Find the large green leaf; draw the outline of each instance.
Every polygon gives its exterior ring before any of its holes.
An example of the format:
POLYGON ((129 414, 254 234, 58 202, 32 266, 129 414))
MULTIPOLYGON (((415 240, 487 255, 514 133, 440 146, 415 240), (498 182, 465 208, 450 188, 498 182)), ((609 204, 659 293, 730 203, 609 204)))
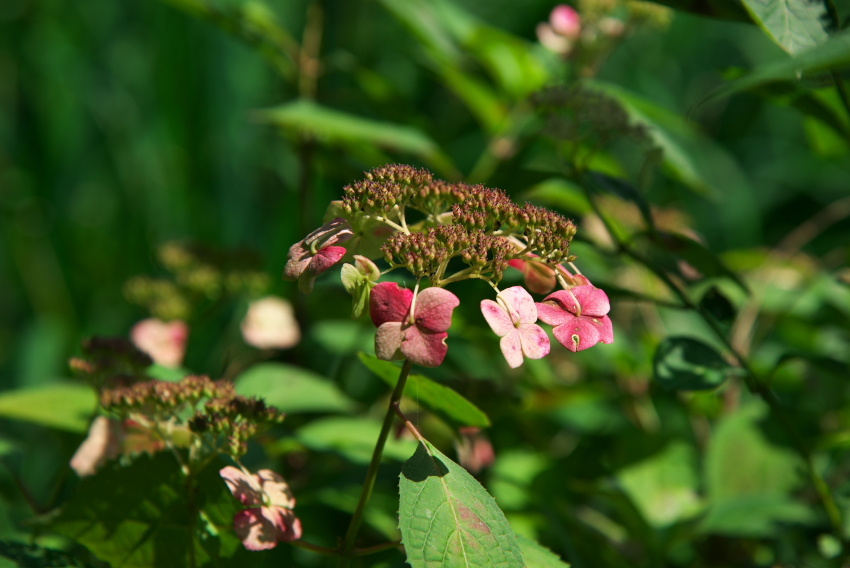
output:
POLYGON ((810 522, 813 516, 809 506, 792 500, 792 492, 801 485, 804 468, 801 458, 789 450, 770 443, 756 426, 768 410, 764 404, 751 404, 722 420, 715 431, 707 451, 705 462, 705 476, 709 507, 700 524, 700 531, 738 536, 769 536, 774 534, 774 524, 781 522, 810 522))
POLYGON ((556 554, 532 540, 522 535, 516 535, 517 541, 521 548, 526 568, 569 568, 570 564, 562 561, 556 554))
POLYGON ((80 433, 86 432, 91 418, 97 407, 97 397, 92 388, 82 384, 70 383, 56 383, 51 385, 36 388, 11 391, 0 394, 0 416, 39 424, 48 427, 80 433))
POLYGON ((520 548, 513 531, 495 501, 468 472, 447 458, 428 442, 423 440, 412 457, 404 464, 400 477, 400 528, 408 562, 414 568, 440 566, 446 568, 480 566, 521 567, 525 566, 520 548))
MULTIPOLYGON (((336 452, 346 457, 349 461, 365 465, 369 463, 382 426, 379 421, 365 418, 330 417, 314 421, 298 429, 296 435, 299 442, 316 451, 336 452)), ((404 461, 410 454, 415 444, 413 440, 391 437, 387 440, 383 453, 384 458, 404 461)))
POLYGON ((804 73, 812 73, 850 65, 850 30, 846 30, 833 36, 825 42, 813 48, 800 53, 791 58, 787 58, 760 66, 749 74, 729 82, 715 90, 699 103, 701 105, 708 104, 742 91, 779 81, 796 81, 804 73))
MULTIPOLYGON (((425 376, 420 374, 411 373, 405 386, 405 393, 427 408, 460 425, 482 427, 489 427, 491 423, 487 415, 471 402, 449 387, 439 384, 425 376)), ((381 360, 374 356, 360 353, 359 358, 368 369, 391 386, 395 386, 401 369, 391 362, 381 360)))
POLYGON ((258 120, 270 123, 287 132, 309 135, 327 143, 358 146, 365 144, 388 150, 419 157, 442 175, 450 177, 456 175, 456 169, 432 139, 414 127, 361 117, 342 111, 329 108, 308 100, 297 100, 276 107, 259 111, 255 115, 258 120))
POLYGON ((668 337, 659 345, 654 358, 654 371, 656 380, 665 388, 673 390, 707 390, 715 388, 724 382, 731 368, 728 362, 711 347, 698 340, 687 337, 668 337))
POLYGON ((71 500, 65 504, 51 525, 54 530, 84 545, 101 560, 109 563, 115 568, 184 567, 190 565, 190 558, 194 557, 196 566, 216 566, 221 558, 230 556, 241 546, 230 527, 238 503, 229 493, 213 467, 207 468, 197 480, 201 490, 193 501, 186 489, 186 479, 171 453, 161 453, 153 457, 146 455, 137 458, 130 467, 122 467, 113 462, 94 476, 82 480, 71 500), (197 514, 204 510, 204 523, 197 514))
POLYGON ((235 382, 237 393, 244 396, 257 396, 262 398, 268 403, 287 413, 320 412, 348 412, 354 409, 354 403, 348 398, 329 380, 306 369, 282 363, 261 363, 250 368, 239 376, 235 382))
POLYGON ((824 26, 827 16, 826 6, 823 1, 800 0, 743 0, 743 4, 755 22, 768 36, 785 50, 793 55, 823 43, 828 39, 828 34, 824 26))

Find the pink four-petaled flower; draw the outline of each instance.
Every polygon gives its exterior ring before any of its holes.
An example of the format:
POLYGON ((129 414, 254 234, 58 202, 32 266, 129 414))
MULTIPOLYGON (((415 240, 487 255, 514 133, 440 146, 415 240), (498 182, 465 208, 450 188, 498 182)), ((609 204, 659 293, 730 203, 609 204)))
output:
POLYGON ((389 360, 407 357, 413 363, 428 367, 435 367, 443 362, 448 348, 445 341, 448 335, 446 331, 450 328, 453 309, 459 305, 459 299, 452 293, 444 289, 433 287, 423 290, 414 298, 412 290, 400 288, 395 282, 384 282, 375 286, 371 293, 370 304, 370 314, 373 321, 378 328, 375 340, 376 355, 382 359, 389 360))
POLYGON ((590 348, 600 342, 611 344, 614 340, 612 322, 607 315, 610 309, 610 302, 604 291, 591 285, 580 285, 568 290, 557 291, 546 297, 543 303, 537 303, 537 309, 540 320, 554 326, 553 333, 556 339, 568 349, 574 352, 590 348))
POLYGON ((295 516, 292 509, 296 504, 288 485, 280 475, 268 469, 259 470, 256 474, 250 474, 230 465, 220 470, 220 475, 226 482, 231 492, 247 508, 234 515, 234 530, 247 549, 255 551, 274 548, 278 542, 288 542, 300 538, 302 533, 301 523, 295 516))
POLYGON ((498 302, 484 299, 481 303, 481 310, 486 320, 494 332, 501 337, 500 346, 506 360, 511 368, 519 367, 525 358, 538 359, 545 357, 550 352, 550 341, 545 331, 535 323, 538 318, 538 311, 530 294, 521 285, 502 290, 497 297, 498 302))
POLYGON ((341 260, 346 255, 346 249, 338 244, 350 240, 353 236, 348 221, 342 218, 336 218, 311 233, 301 241, 293 245, 289 250, 287 263, 284 270, 284 279, 291 280, 297 280, 299 288, 302 292, 309 294, 312 290, 316 277, 341 260))

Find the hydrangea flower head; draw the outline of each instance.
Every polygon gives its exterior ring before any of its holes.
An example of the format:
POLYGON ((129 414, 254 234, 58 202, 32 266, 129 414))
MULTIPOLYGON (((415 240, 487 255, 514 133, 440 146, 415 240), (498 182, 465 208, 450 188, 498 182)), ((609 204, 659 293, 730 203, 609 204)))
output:
POLYGON ((543 303, 536 304, 539 318, 546 323, 554 326, 553 333, 556 339, 569 350, 575 352, 592 347, 598 343, 613 343, 614 339, 612 322, 607 315, 610 309, 610 302, 604 291, 591 285, 580 285, 568 290, 557 291, 546 297, 543 303))
POLYGON ((288 542, 300 538, 302 533, 301 524, 292 511, 295 505, 295 500, 285 480, 277 473, 267 469, 260 470, 255 474, 250 474, 230 465, 220 470, 220 475, 226 482, 231 493, 247 508, 234 515, 234 529, 246 549, 255 551, 274 548, 278 542, 288 542))
POLYGON ((309 294, 312 290, 316 277, 341 260, 346 255, 346 249, 338 244, 347 241, 353 237, 348 221, 342 218, 336 218, 313 232, 290 248, 287 263, 284 270, 284 279, 298 281, 299 289, 303 292, 309 294))
POLYGON ((525 358, 538 359, 545 357, 550 352, 550 341, 545 331, 535 323, 538 318, 538 310, 531 295, 520 285, 502 290, 497 297, 498 301, 486 300, 481 301, 482 313, 493 331, 501 337, 500 344, 503 355, 511 368, 519 367, 525 358))
POLYGON ((375 342, 376 353, 379 358, 387 360, 407 358, 416 364, 428 367, 434 367, 442 364, 448 349, 445 340, 448 336, 447 331, 451 324, 452 312, 459 304, 459 300, 453 293, 441 288, 432 287, 424 290, 415 296, 411 290, 401 288, 395 282, 384 282, 375 286, 371 293, 370 304, 370 314, 374 324, 378 327, 375 342))

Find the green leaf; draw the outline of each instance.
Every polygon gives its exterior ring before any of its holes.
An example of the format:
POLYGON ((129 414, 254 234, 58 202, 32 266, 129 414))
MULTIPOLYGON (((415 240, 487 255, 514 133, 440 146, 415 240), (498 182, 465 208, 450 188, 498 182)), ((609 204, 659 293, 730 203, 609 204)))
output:
POLYGON ((214 467, 209 467, 200 475, 199 484, 201 488, 197 506, 205 512, 208 519, 227 520, 227 525, 204 524, 193 510, 186 487, 186 480, 172 455, 161 453, 155 456, 141 455, 128 468, 112 464, 93 476, 82 480, 71 500, 65 504, 52 523, 52 529, 84 545, 101 560, 109 563, 115 568, 147 567, 180 568, 190 565, 190 558, 194 557, 196 566, 216 565, 221 557, 227 557, 237 550, 239 543, 231 529, 238 502, 231 497, 214 467))
POLYGON ((718 88, 701 101, 698 106, 712 103, 737 93, 777 81, 797 81, 802 73, 812 73, 847 66, 850 62, 850 30, 846 30, 831 37, 828 41, 794 56, 775 62, 762 65, 747 75, 729 82, 718 88))
POLYGON ((658 231, 650 235, 654 243, 670 254, 667 265, 672 268, 677 269, 679 259, 684 259, 704 277, 710 277, 727 278, 738 285, 743 291, 749 293, 747 286, 734 271, 730 270, 715 253, 699 242, 687 236, 677 233, 658 231))
POLYGON ((743 4, 755 22, 768 36, 785 50, 792 55, 816 46, 826 41, 829 36, 823 25, 828 16, 825 4, 821 1, 801 0, 743 0, 743 4))
POLYGON ((770 443, 760 431, 757 424, 768 411, 765 404, 750 404, 722 420, 716 428, 707 451, 705 461, 705 476, 709 507, 700 524, 701 532, 726 534, 736 536, 769 536, 774 534, 774 524, 780 522, 810 522, 813 514, 809 506, 793 500, 791 495, 803 482, 802 473, 805 469, 802 460, 793 452, 770 443))
POLYGON ((266 403, 270 404, 287 413, 323 412, 349 412, 355 408, 354 402, 349 399, 329 380, 308 370, 295 366, 282 363, 261 363, 250 368, 239 376, 235 381, 237 393, 244 396, 257 396, 264 399, 266 403))
POLYGON ((55 383, 53 384, 36 388, 11 391, 0 394, 0 416, 13 419, 31 422, 45 426, 77 433, 84 433, 88 431, 89 423, 97 407, 97 397, 93 389, 83 384, 69 383, 55 383))
MULTIPOLYGON (((460 425, 473 426, 482 428, 489 427, 491 423, 487 415, 471 402, 449 387, 440 384, 421 374, 410 373, 405 388, 405 393, 427 408, 460 425)), ((381 360, 374 356, 360 353, 359 358, 366 367, 389 385, 395 387, 398 379, 400 368, 391 362, 381 360)))
POLYGON ((145 375, 156 380, 172 382, 178 382, 187 376, 193 374, 190 370, 183 368, 173 368, 157 364, 153 364, 145 370, 145 375))
POLYGON ((513 531, 495 501, 468 472, 447 458, 428 442, 423 440, 412 457, 404 464, 400 477, 400 499, 399 520, 408 563, 414 568, 437 566, 448 568, 478 566, 525 567, 520 549, 513 531))
MULTIPOLYGON (((51 549, 36 545, 0 540, 0 568, 61 568, 65 567, 72 568, 95 568, 92 564, 66 551, 51 549)), ((82 553, 90 557, 83 549, 82 553)))
POLYGON ((696 491, 698 482, 695 464, 696 460, 693 448, 683 443, 673 443, 662 452, 619 471, 617 477, 624 490, 648 523, 657 528, 662 528, 693 516, 701 510, 701 504, 696 491))
POLYGON ((644 220, 648 227, 653 228, 654 224, 649 204, 641 193, 625 179, 612 177, 599 172, 590 171, 587 175, 586 179, 589 186, 599 191, 611 193, 623 199, 634 203, 638 208, 644 220))
POLYGON ((572 565, 563 561, 553 552, 534 541, 522 535, 517 534, 516 539, 521 548, 526 568, 568 568, 572 565))
POLYGON ((728 373, 732 369, 728 362, 711 347, 695 339, 684 337, 668 337, 659 345, 654 358, 654 372, 656 380, 664 387, 671 390, 707 390, 715 388, 724 382, 728 373))
MULTIPOLYGON (((329 451, 336 452, 346 457, 349 461, 365 465, 369 463, 382 426, 380 421, 362 418, 332 417, 314 421, 298 429, 296 435, 299 442, 316 451, 329 451)), ((415 444, 413 440, 390 437, 385 445, 383 457, 403 461, 409 456, 415 444)))
POLYGON ((456 169, 434 141, 416 128, 362 117, 323 106, 309 100, 296 100, 274 108, 258 111, 255 116, 258 120, 272 124, 287 132, 311 136, 327 143, 357 146, 366 144, 393 151, 413 155, 422 159, 442 175, 450 177, 456 175, 456 169))

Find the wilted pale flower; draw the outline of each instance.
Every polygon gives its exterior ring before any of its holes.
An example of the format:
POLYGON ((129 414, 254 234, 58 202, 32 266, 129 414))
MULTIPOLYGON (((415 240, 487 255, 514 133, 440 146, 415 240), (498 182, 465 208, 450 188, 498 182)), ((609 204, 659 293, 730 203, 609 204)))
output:
POLYGON ((303 292, 309 294, 312 290, 316 277, 341 260, 346 253, 346 249, 338 244, 350 240, 353 236, 349 223, 343 218, 336 218, 314 231, 290 248, 283 276, 287 280, 297 280, 299 289, 303 292))
POLYGON ((124 428, 121 421, 113 420, 103 416, 98 416, 91 424, 87 437, 76 451, 70 462, 70 467, 81 477, 91 476, 108 461, 117 457, 121 454, 121 447, 124 434, 124 428))
POLYGON ((149 318, 139 322, 132 328, 131 338, 136 347, 147 354, 158 364, 168 367, 178 368, 182 363, 185 353, 189 330, 188 326, 185 322, 177 320, 170 322, 166 322, 153 318, 149 318))
POLYGON ((553 333, 558 341, 568 349, 574 352, 590 348, 598 343, 613 343, 614 339, 612 323, 607 315, 610 309, 610 302, 605 292, 591 285, 581 285, 568 290, 562 290, 554 293, 545 298, 543 303, 537 303, 538 317, 546 323, 554 326, 553 333))
POLYGON ((244 340, 248 344, 261 349, 277 348, 282 349, 292 347, 300 341, 300 332, 292 306, 287 300, 273 296, 268 296, 251 303, 241 325, 241 329, 244 340))
POLYGON ((528 292, 519 285, 501 291, 497 297, 498 302, 484 299, 481 303, 481 310, 486 320, 495 333, 501 337, 500 346, 506 360, 511 368, 519 367, 523 363, 524 357, 539 359, 546 356, 550 350, 550 341, 545 331, 536 323, 538 315, 534 300, 528 292))
POLYGON ((384 282, 375 286, 371 293, 370 304, 370 313, 373 321, 378 328, 375 341, 375 348, 377 356, 382 359, 388 360, 406 357, 416 364, 428 367, 436 367, 442 363, 446 355, 448 347, 445 342, 448 336, 446 332, 451 325, 452 310, 459 305, 459 299, 452 293, 444 289, 434 287, 425 289, 417 295, 413 306, 414 296, 412 290, 400 288, 395 282, 384 282))
POLYGON ((254 475, 231 466, 220 469, 220 476, 224 479, 233 495, 247 508, 234 515, 234 530, 247 549, 254 551, 274 548, 278 542, 288 542, 300 538, 302 533, 301 524, 292 511, 296 502, 287 483, 278 473, 267 469, 260 470, 254 475))

